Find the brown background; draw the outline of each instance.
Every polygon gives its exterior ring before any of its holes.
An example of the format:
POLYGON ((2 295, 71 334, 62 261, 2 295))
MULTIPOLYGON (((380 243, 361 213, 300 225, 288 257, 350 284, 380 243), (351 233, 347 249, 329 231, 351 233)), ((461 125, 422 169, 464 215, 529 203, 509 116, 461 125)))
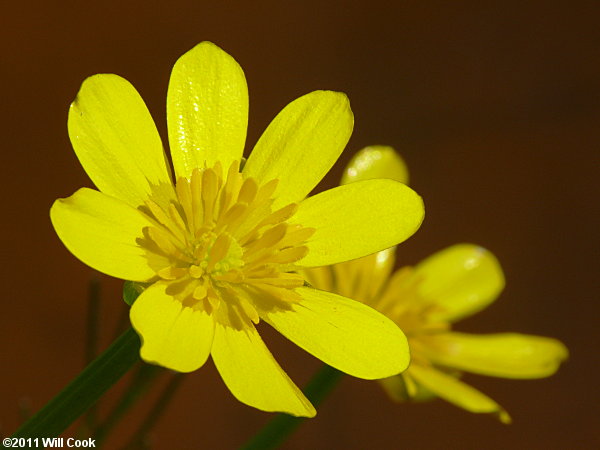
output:
MULTIPOLYGON (((444 448, 598 448, 598 402, 597 188, 600 100, 598 55, 600 10, 597 2, 526 2, 394 2, 298 2, 106 1, 98 2, 26 2, 5 4, 0 21, 0 50, 2 157, 2 245, 0 335, 0 423, 4 434, 12 433, 19 421, 19 403, 37 409, 78 373, 83 363, 87 285, 97 275, 69 254, 54 234, 47 214, 52 201, 90 183, 72 152, 66 130, 67 109, 85 76, 101 72, 117 73, 129 79, 143 95, 165 139, 165 96, 170 69, 177 57, 201 40, 212 40, 234 56, 246 71, 251 97, 249 149, 272 118, 289 101, 314 89, 336 89, 349 94, 356 119, 355 131, 345 154, 321 187, 335 186, 345 161, 359 148, 376 143, 394 145, 410 164, 412 186, 426 199, 426 220, 419 232, 399 249, 399 261, 408 265, 450 244, 467 240, 486 246, 498 256, 507 274, 507 287, 497 304, 458 326, 462 331, 518 331, 557 337, 569 346, 572 358, 553 378, 537 381, 514 381, 468 376, 468 380, 504 405, 514 417, 514 425, 504 426, 490 418, 469 414, 439 401, 423 405, 396 405, 389 402, 376 383, 347 378, 309 422, 285 445, 287 449, 444 448)), ((236 448, 271 416, 240 404, 228 393, 211 362, 186 379, 153 435, 156 448, 236 448)), ((304 384, 320 363, 262 327, 274 354, 298 384, 304 384)), ((111 340, 122 307, 119 282, 100 276, 103 288, 100 332, 103 347, 111 340)), ((107 446, 115 449, 127 439, 157 391, 153 390, 120 426, 107 446)))

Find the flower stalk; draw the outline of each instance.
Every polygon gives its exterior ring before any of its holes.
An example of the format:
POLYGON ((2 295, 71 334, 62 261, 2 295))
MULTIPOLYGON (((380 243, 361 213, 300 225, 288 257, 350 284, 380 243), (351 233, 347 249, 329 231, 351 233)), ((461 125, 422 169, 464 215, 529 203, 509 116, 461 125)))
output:
POLYGON ((104 352, 92 362, 68 385, 55 397, 17 430, 12 437, 17 438, 56 437, 88 409, 139 360, 140 339, 133 329, 129 328, 104 352))
POLYGON ((150 412, 136 431, 128 444, 123 447, 123 450, 132 450, 144 448, 149 438, 149 434, 162 415, 166 410, 169 403, 181 384, 184 378, 184 374, 172 374, 170 379, 152 408, 150 412))
MULTIPOLYGON (((246 443, 242 448, 244 450, 264 450, 276 448, 284 442, 306 418, 296 417, 286 414, 278 414, 261 430, 246 443)), ((343 377, 344 373, 333 368, 325 364, 313 377, 308 383, 303 391, 307 399, 317 408, 343 377)))
POLYGON ((143 363, 140 364, 132 378, 130 383, 122 397, 105 419, 97 428, 92 437, 99 447, 105 440, 113 429, 143 394, 145 394, 155 380, 164 370, 160 367, 143 363))

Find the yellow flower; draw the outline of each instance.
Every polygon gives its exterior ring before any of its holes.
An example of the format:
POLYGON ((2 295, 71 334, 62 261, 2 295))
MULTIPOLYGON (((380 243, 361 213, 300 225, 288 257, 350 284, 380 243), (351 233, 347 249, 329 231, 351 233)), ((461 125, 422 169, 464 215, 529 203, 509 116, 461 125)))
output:
POLYGON ((254 327, 262 319, 305 350, 334 367, 355 376, 368 379, 388 377, 407 368, 409 355, 405 337, 393 322, 364 304, 305 286, 304 278, 292 272, 298 268, 326 265, 363 256, 403 241, 415 232, 424 217, 421 198, 403 184, 382 179, 341 187, 304 199, 335 162, 351 135, 354 120, 346 95, 329 91, 315 91, 290 103, 269 125, 241 170, 247 128, 248 96, 244 73, 233 58, 213 44, 204 41, 182 56, 173 67, 167 97, 167 115, 170 150, 175 174, 174 180, 158 132, 141 97, 129 82, 115 75, 97 75, 86 79, 69 111, 68 130, 77 157, 99 191, 82 188, 66 199, 57 199, 51 210, 51 220, 60 239, 77 258, 97 270, 115 277, 149 284, 131 308, 131 323, 142 339, 141 358, 180 372, 196 371, 211 356, 226 385, 240 401, 265 411, 281 411, 300 416, 314 416, 315 410, 274 359, 254 327))
MULTIPOLYGON (((483 309, 495 300, 504 287, 504 277, 499 263, 491 253, 480 247, 470 244, 459 244, 438 252, 413 267, 405 267, 393 273, 395 247, 366 257, 328 267, 303 270, 304 277, 314 286, 362 301, 390 317, 401 327, 408 339, 411 356, 410 367, 402 374, 381 380, 382 386, 395 401, 424 400, 437 396, 473 413, 493 413, 506 423, 510 422, 510 417, 503 408, 487 396, 459 380, 461 372, 508 378, 526 379, 547 377, 553 374, 568 355, 566 347, 556 339, 513 333, 474 335, 451 331, 452 324, 483 309)), ((372 147, 362 151, 351 161, 342 182, 350 182, 384 176, 407 182, 407 171, 401 160, 390 147, 372 147)))

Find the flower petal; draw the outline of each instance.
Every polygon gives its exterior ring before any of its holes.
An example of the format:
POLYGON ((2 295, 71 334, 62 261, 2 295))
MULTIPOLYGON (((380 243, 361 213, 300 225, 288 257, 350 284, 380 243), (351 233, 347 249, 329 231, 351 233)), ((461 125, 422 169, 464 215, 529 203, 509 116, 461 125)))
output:
POLYGON ((174 167, 177 176, 189 177, 195 168, 211 167, 216 161, 220 161, 226 171, 231 162, 242 157, 246 136, 248 117, 248 91, 245 77, 242 69, 232 57, 211 42, 202 42, 179 58, 174 66, 170 79, 167 97, 167 115, 169 140, 174 167))
POLYGON ((135 281, 146 281, 155 276, 155 272, 149 265, 145 250, 137 244, 143 237, 142 228, 153 225, 144 214, 119 200, 92 189, 81 188, 69 198, 55 200, 50 212, 51 220, 57 234, 69 251, 86 264, 99 271, 114 277, 135 281))
POLYGON ((344 94, 330 91, 315 91, 299 98, 287 105, 270 124, 257 143, 243 170, 244 174, 264 182, 274 179, 279 179, 274 208, 282 207, 289 203, 301 201, 319 182, 339 157, 350 137, 353 127, 353 118, 348 99, 344 94))
POLYGON ((414 364, 409 368, 408 372, 416 381, 441 398, 457 406, 473 413, 490 413, 496 415, 500 421, 506 424, 510 423, 511 419, 507 412, 496 402, 479 391, 451 376, 432 368, 428 368, 414 364))
POLYGON ((310 253, 296 264, 303 267, 327 265, 358 258, 391 247, 408 238, 419 228, 424 216, 423 200, 410 188, 393 180, 379 179, 362 181, 342 186, 320 193, 301 202, 298 211, 290 220, 303 226, 315 228, 317 232, 306 242, 310 253))
POLYGON ((91 179, 101 192, 122 200, 135 207, 141 205, 148 197, 153 197, 160 202, 162 197, 172 195, 171 180, 160 137, 150 114, 138 92, 127 80, 112 74, 101 74, 90 77, 84 81, 76 98, 69 109, 68 124, 69 135, 74 149, 80 162, 91 179))
POLYGON ((212 351, 212 358, 223 380, 232 393, 239 401, 261 410, 272 412, 284 412, 295 416, 308 417, 313 417, 317 414, 311 403, 291 380, 279 365, 265 345, 255 328, 251 325, 240 328, 217 321, 212 351))
POLYGON ((438 306, 438 311, 431 313, 434 320, 455 321, 478 312, 486 307, 495 300, 504 287, 505 282, 503 273, 499 263, 492 253, 481 247, 471 244, 457 244, 434 254, 421 262, 415 267, 414 275, 422 280, 419 291, 422 297, 438 306))
POLYGON ((214 322, 211 316, 203 311, 185 307, 166 292, 168 285, 164 283, 155 283, 144 291, 135 302, 130 311, 131 324, 141 337, 142 343, 140 354, 142 359, 147 362, 156 364, 180 372, 190 372, 198 369, 204 364, 210 353, 214 331, 214 322))
POLYGON ((506 333, 483 335, 475 335, 453 332, 434 335, 422 339, 424 346, 423 351, 427 358, 436 364, 484 375, 508 378, 540 378, 549 376, 555 373, 560 365, 568 356, 568 349, 556 339, 515 333, 506 333))
POLYGON ((396 324, 375 310, 361 303, 334 294, 305 287, 301 287, 294 290, 303 297, 300 303, 290 305, 289 309, 279 308, 261 311, 261 317, 294 343, 331 366, 356 377, 367 379, 376 379, 392 376, 405 370, 409 362, 409 352, 407 340, 396 324))
POLYGON ((369 146, 364 148, 355 154, 346 167, 341 180, 340 184, 347 184, 353 182, 371 179, 385 178, 392 179, 408 185, 409 177, 408 168, 403 160, 397 152, 390 146, 376 146, 369 146))

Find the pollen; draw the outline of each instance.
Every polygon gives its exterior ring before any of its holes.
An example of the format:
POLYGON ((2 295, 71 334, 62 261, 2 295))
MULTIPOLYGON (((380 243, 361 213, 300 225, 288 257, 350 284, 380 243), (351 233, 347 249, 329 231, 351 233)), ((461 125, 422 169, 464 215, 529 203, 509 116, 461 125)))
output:
POLYGON ((279 302, 293 303, 301 299, 294 289, 304 284, 304 277, 292 272, 294 263, 308 254, 306 242, 314 233, 315 229, 287 223, 299 206, 293 203, 276 210, 272 209, 273 197, 279 181, 273 180, 260 185, 254 178, 245 178, 239 170, 240 164, 237 160, 229 168, 226 175, 218 161, 213 167, 194 170, 189 178, 181 177, 175 182, 176 199, 162 207, 148 199, 144 211, 153 221, 154 225, 144 230, 146 249, 162 262, 156 270, 157 278, 169 284, 169 291, 185 306, 213 313, 226 303, 244 317, 258 324, 259 316, 254 299, 259 298, 262 306, 279 302))

